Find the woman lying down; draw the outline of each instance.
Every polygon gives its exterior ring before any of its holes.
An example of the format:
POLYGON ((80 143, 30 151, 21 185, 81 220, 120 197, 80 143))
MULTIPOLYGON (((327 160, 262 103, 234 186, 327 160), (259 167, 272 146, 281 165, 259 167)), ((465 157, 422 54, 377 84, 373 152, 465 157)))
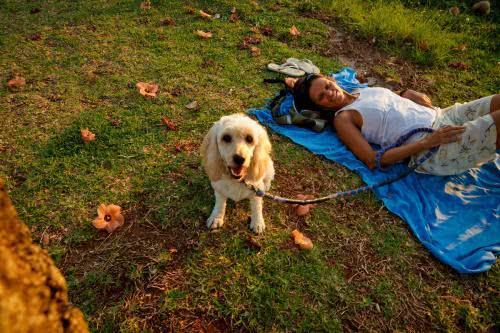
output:
POLYGON ((359 89, 356 93, 350 94, 339 87, 333 78, 314 74, 298 79, 288 77, 285 81, 288 87, 292 89, 297 107, 301 109, 313 109, 334 112, 333 124, 340 139, 353 153, 371 169, 396 163, 409 158, 414 163, 431 148, 440 146, 433 155, 417 168, 418 172, 436 175, 449 175, 458 174, 496 158, 496 150, 500 145, 500 95, 496 94, 467 103, 454 105, 444 109, 433 107, 429 98, 424 94, 411 90, 404 91, 399 95, 385 88, 376 87, 359 89), (420 127, 433 128, 434 133, 417 133, 402 145, 388 150, 380 156, 372 149, 369 142, 385 147, 395 144, 400 137, 412 130, 420 127))

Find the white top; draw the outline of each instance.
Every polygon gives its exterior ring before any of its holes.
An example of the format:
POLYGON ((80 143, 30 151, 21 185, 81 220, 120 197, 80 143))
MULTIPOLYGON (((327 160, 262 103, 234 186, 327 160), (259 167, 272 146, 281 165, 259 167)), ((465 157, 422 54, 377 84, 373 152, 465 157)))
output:
MULTIPOLYGON (((374 87, 370 88, 359 89, 359 95, 355 101, 339 110, 334 114, 336 115, 345 110, 355 110, 359 112, 363 119, 363 124, 361 129, 361 133, 367 141, 383 146, 387 146, 395 143, 401 136, 414 129, 420 127, 431 127, 437 116, 437 112, 432 108, 422 106, 408 99, 402 97, 385 88, 374 87)), ((415 135, 408 142, 416 141, 420 136, 415 135)))

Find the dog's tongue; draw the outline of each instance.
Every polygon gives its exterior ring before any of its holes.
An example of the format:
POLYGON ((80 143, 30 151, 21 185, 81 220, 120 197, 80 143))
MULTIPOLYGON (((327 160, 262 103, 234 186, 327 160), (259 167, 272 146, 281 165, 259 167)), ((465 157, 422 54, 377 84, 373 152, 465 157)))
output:
POLYGON ((242 166, 237 166, 239 167, 235 167, 231 168, 231 170, 234 176, 240 176, 243 168, 242 166))

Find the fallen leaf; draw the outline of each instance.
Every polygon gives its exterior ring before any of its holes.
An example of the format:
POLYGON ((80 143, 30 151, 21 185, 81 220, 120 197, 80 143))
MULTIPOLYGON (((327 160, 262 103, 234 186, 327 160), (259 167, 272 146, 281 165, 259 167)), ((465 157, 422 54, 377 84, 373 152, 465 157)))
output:
POLYGON ((262 246, 256 239, 251 236, 248 236, 247 241, 247 245, 251 248, 258 250, 259 250, 263 247, 262 246))
POLYGON ((201 38, 203 39, 207 39, 212 38, 212 33, 210 32, 205 32, 201 30, 198 30, 194 33, 197 35, 201 38))
POLYGON ((185 105, 186 108, 192 110, 197 110, 199 107, 199 105, 197 101, 193 101, 185 105))
POLYGON ((240 44, 238 46, 239 49, 246 49, 250 47, 250 45, 257 45, 261 43, 261 39, 257 37, 247 36, 245 36, 243 42, 240 44))
POLYGON ((102 204, 97 208, 98 216, 92 223, 96 229, 104 229, 110 233, 111 233, 124 224, 124 218, 121 212, 121 207, 113 204, 109 205, 102 204))
POLYGON ((45 233, 42 238, 42 242, 41 242, 44 247, 45 247, 49 244, 50 240, 50 236, 46 233, 45 233))
POLYGON ((257 37, 247 36, 245 37, 244 38, 244 42, 248 44, 257 45, 261 43, 262 41, 261 39, 257 37))
POLYGON ((273 31, 271 27, 265 27, 261 28, 261 33, 265 36, 271 36, 273 33, 273 31))
POLYGON ((154 83, 139 82, 135 85, 139 90, 140 94, 146 97, 152 98, 156 97, 156 96, 158 89, 158 85, 154 83))
POLYGON ((229 21, 233 23, 237 21, 238 21, 238 16, 237 11, 235 7, 234 6, 231 10, 231 14, 229 18, 229 21))
POLYGON ((215 64, 215 62, 211 59, 204 59, 202 63, 201 62, 201 67, 205 68, 214 66, 215 64))
POLYGON ((174 19, 170 17, 167 17, 161 21, 161 24, 167 26, 174 26, 176 24, 174 19))
POLYGON ((452 50, 460 51, 462 52, 466 50, 467 48, 468 47, 464 44, 460 44, 452 48, 452 50))
POLYGON ((250 49, 250 51, 252 55, 252 56, 257 57, 261 55, 261 51, 258 47, 252 46, 250 49))
POLYGON ((257 34, 260 33, 260 29, 256 26, 254 26, 249 30, 252 32, 257 34))
POLYGON ((111 125, 115 127, 119 127, 121 125, 121 121, 118 119, 111 118, 110 121, 109 119, 111 125))
POLYGON ((151 1, 148 0, 146 1, 141 2, 140 7, 142 9, 147 10, 151 9, 152 5, 151 6, 151 1))
POLYGON ((26 83, 26 80, 21 76, 17 75, 6 83, 10 89, 18 89, 23 87, 26 83))
POLYGON ((179 153, 184 151, 189 153, 194 151, 198 149, 200 147, 199 146, 196 142, 185 140, 183 140, 176 143, 175 144, 173 148, 174 148, 174 152, 179 153))
POLYGON ((455 15, 455 16, 460 14, 460 9, 458 7, 454 6, 450 8, 449 11, 450 14, 455 15))
POLYGON ((176 253, 179 251, 175 248, 171 248, 167 251, 169 251, 169 253, 176 253))
POLYGON ((176 126, 175 122, 174 122, 166 117, 162 117, 161 119, 161 123, 167 127, 167 129, 172 130, 177 130, 177 126, 176 126))
POLYGON ((423 40, 418 43, 418 46, 421 50, 428 51, 429 49, 428 43, 424 40, 423 40))
POLYGON ((467 70, 471 67, 469 65, 463 62, 451 62, 450 64, 449 62, 449 67, 462 70, 467 70))
POLYGON ((290 29, 289 31, 291 35, 296 37, 300 35, 300 31, 297 29, 295 25, 293 25, 290 29))
POLYGON ((41 10, 38 8, 34 8, 30 10, 30 14, 36 14, 40 12, 41 10))
POLYGON ((26 38, 29 40, 36 41, 41 40, 41 35, 39 33, 35 33, 35 34, 30 35, 26 38))
POLYGON ((87 144, 90 142, 95 140, 95 134, 91 132, 88 128, 84 128, 86 129, 81 129, 81 136, 84 142, 87 144))
POLYGON ((212 15, 211 15, 207 13, 202 10, 199 10, 199 14, 202 18, 206 19, 210 19, 208 20, 212 19, 212 15))
POLYGON ((302 249, 304 249, 309 250, 313 248, 313 244, 311 240, 296 229, 294 230, 293 230, 291 234, 294 240, 295 244, 296 244, 302 249))

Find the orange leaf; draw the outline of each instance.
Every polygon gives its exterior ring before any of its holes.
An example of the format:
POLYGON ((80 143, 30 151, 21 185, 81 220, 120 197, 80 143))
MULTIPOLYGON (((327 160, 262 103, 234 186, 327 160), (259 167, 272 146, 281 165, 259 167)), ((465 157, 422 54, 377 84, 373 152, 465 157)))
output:
POLYGON ((291 234, 294 240, 295 244, 296 244, 302 249, 306 249, 308 250, 313 248, 313 244, 311 240, 296 229, 292 231, 292 234, 291 234))
POLYGON ((207 13, 202 10, 199 10, 199 14, 202 18, 207 19, 212 19, 212 15, 211 15, 207 13))
POLYGON ((252 46, 250 49, 252 56, 256 57, 261 55, 261 51, 258 47, 252 46))
POLYGON ((295 25, 293 25, 290 29, 289 31, 292 36, 298 36, 300 35, 300 31, 297 29, 295 25))
POLYGON ((26 80, 21 76, 17 75, 6 83, 10 89, 18 89, 24 86, 26 82, 26 80))
POLYGON ((156 97, 156 96, 158 89, 158 85, 157 85, 153 83, 139 82, 135 86, 139 89, 139 93, 144 96, 147 97, 152 98, 156 97))
POLYGON ((194 33, 198 36, 203 39, 207 39, 212 38, 212 33, 210 32, 205 32, 201 30, 198 30, 194 33))
POLYGON ((95 140, 95 134, 88 130, 90 129, 86 128, 85 129, 81 129, 81 136, 83 140, 86 144, 90 142, 95 140))
POLYGON ((161 123, 166 126, 169 130, 174 130, 174 132, 177 128, 176 124, 171 120, 166 117, 162 117, 161 119, 161 123))

